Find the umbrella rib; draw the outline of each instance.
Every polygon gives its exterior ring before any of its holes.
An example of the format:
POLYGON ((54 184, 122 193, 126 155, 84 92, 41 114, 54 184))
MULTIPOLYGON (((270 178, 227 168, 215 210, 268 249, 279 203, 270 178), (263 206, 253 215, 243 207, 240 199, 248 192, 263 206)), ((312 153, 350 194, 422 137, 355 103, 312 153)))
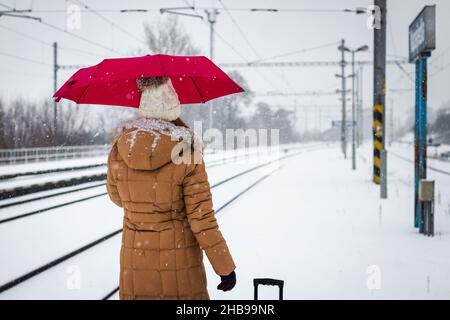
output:
POLYGON ((205 101, 197 85, 194 80, 190 75, 189 77, 193 83, 202 101, 202 103, 205 103, 205 101))
MULTIPOLYGON (((81 99, 87 90, 88 88, 91 84, 92 80, 94 77, 98 69, 98 67, 100 63, 96 66, 95 70, 91 76, 90 81, 89 79, 89 84, 85 87, 83 91, 79 97, 78 100, 79 101, 81 101, 81 99)), ((78 103, 80 102, 76 102, 78 103)))

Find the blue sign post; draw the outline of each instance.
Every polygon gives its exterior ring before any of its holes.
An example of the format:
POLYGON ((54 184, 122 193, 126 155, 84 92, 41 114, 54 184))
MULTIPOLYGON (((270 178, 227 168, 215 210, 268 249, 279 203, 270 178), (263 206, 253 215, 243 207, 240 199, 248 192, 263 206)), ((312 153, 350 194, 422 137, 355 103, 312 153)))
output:
POLYGON ((414 206, 415 210, 414 215, 414 226, 422 233, 424 229, 423 202, 419 202, 419 185, 421 179, 426 179, 427 173, 427 79, 427 59, 431 56, 431 52, 435 49, 435 6, 425 6, 409 27, 409 56, 410 62, 415 63, 416 68, 415 103, 415 132, 414 136, 415 148, 415 153, 414 157, 415 161, 414 183, 415 201, 414 206))
POLYGON ((426 179, 427 175, 426 165, 427 157, 427 62, 428 56, 421 56, 416 62, 416 93, 415 116, 415 134, 414 138, 415 144, 415 179, 414 183, 415 193, 415 214, 414 225, 422 233, 423 223, 423 216, 422 203, 419 202, 419 183, 421 179, 426 179))

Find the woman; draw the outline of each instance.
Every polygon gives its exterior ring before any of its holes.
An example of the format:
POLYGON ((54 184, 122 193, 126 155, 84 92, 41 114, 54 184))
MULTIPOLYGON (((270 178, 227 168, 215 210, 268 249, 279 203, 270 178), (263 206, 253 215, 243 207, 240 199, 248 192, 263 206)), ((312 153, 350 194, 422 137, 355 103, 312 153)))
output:
POLYGON ((140 118, 123 124, 114 139, 108 159, 107 190, 112 201, 119 206, 124 208, 124 216, 120 266, 120 299, 208 299, 206 275, 202 259, 205 252, 214 270, 222 279, 217 288, 224 291, 232 290, 236 282, 235 265, 215 219, 210 188, 202 156, 202 148, 198 148, 200 139, 180 119, 180 103, 169 78, 165 77, 137 78, 138 89, 142 92, 139 109, 140 118), (188 154, 187 158, 200 161, 185 161, 188 154))

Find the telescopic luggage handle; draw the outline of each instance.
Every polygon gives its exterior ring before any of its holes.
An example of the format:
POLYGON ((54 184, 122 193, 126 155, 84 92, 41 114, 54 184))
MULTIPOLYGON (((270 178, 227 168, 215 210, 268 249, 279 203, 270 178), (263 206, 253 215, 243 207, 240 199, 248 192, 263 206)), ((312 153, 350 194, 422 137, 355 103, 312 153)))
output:
POLYGON ((282 280, 273 279, 269 278, 258 278, 253 280, 254 286, 254 300, 258 300, 258 287, 259 285, 263 285, 278 286, 279 288, 279 300, 283 300, 283 295, 284 281, 282 280))

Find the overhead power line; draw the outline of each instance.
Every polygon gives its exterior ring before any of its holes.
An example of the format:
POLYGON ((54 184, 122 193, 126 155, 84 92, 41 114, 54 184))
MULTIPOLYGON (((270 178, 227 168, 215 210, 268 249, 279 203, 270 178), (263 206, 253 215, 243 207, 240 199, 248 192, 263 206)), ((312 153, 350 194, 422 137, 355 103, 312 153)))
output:
POLYGON ((434 57, 434 60, 436 60, 447 54, 449 51, 450 53, 450 46, 447 47, 438 55, 434 57))
POLYGON ((31 73, 23 72, 1 68, 0 70, 5 73, 9 75, 13 75, 21 77, 25 76, 28 77, 36 78, 37 77, 48 79, 54 79, 50 76, 47 76, 43 74, 31 73))
POLYGON ((101 44, 78 35, 65 30, 56 26, 43 21, 41 23, 47 26, 60 32, 65 33, 85 42, 103 49, 117 54, 121 56, 125 56, 122 53, 114 49, 101 44))
POLYGON ((1 10, 0 13, 0 17, 3 16, 5 16, 17 18, 21 18, 34 20, 41 21, 41 19, 40 17, 36 17, 25 14, 25 12, 31 12, 31 10, 17 10, 14 8, 10 10, 1 10))
MULTIPOLYGON (((214 34, 220 39, 237 55, 242 59, 245 61, 248 61, 248 59, 243 56, 240 52, 235 49, 233 45, 232 45, 219 33, 214 29, 214 34)), ((192 10, 198 15, 200 15, 194 6, 193 6, 186 0, 184 0, 187 6, 192 7, 192 10)), ((208 22, 201 20, 205 25, 208 25, 208 22)))
POLYGON ((259 96, 333 96, 339 94, 340 94, 340 92, 334 91, 313 91, 293 92, 286 92, 272 91, 268 91, 266 92, 252 92, 254 95, 259 96))
MULTIPOLYGON (((272 13, 324 13, 342 13, 355 12, 355 10, 343 9, 314 9, 292 8, 254 8, 246 7, 248 8, 236 7, 229 7, 228 10, 238 12, 244 12, 265 13, 263 12, 272 13)), ((137 13, 158 12, 160 11, 160 8, 139 8, 109 9, 103 8, 105 9, 96 9, 97 12, 110 13, 137 12, 137 13)), ((65 12, 65 10, 59 9, 37 9, 32 12, 41 13, 56 13, 65 12)), ((199 6, 200 7, 195 7, 200 10, 210 9, 210 7, 199 6)), ((87 11, 86 9, 81 11, 87 11)))
POLYGON ((450 67, 450 63, 447 64, 437 69, 437 71, 431 74, 430 77, 430 78, 433 77, 442 72, 448 68, 450 67))
POLYGON ((243 31, 240 26, 234 18, 232 14, 230 12, 225 5, 222 0, 218 0, 222 6, 224 10, 225 11, 232 22, 236 27, 238 31, 241 35, 243 39, 244 39, 248 46, 259 59, 260 57, 258 53, 251 43, 250 41, 243 31))
POLYGON ((301 49, 281 54, 259 59, 251 62, 252 63, 260 62, 289 56, 297 54, 302 53, 308 52, 325 48, 338 45, 340 43, 335 41, 335 42, 323 44, 323 45, 316 46, 308 48, 301 49))
MULTIPOLYGON (((245 57, 231 44, 219 33, 214 28, 213 33, 216 36, 225 44, 237 55, 243 60, 247 62, 248 64, 249 60, 245 57)), ((275 87, 274 83, 258 70, 254 70, 259 73, 262 78, 272 87, 275 87)), ((187 0, 184 0, 184 1, 188 7, 192 7, 192 11, 197 15, 200 15, 196 9, 194 5, 193 7, 187 0)), ((200 20, 207 26, 208 26, 208 21, 207 23, 204 19, 200 20)))
POLYGON ((77 53, 81 54, 85 56, 90 56, 98 58, 105 58, 105 56, 92 52, 83 50, 76 48, 67 47, 59 45, 58 47, 62 50, 71 52, 76 54, 77 53))
POLYGON ((408 79, 412 81, 414 84, 415 82, 415 81, 412 77, 404 68, 400 63, 396 62, 395 65, 399 67, 398 68, 405 74, 403 75, 406 75, 408 79))
MULTIPOLYGON (((319 66, 324 67, 337 66, 341 66, 341 61, 289 61, 287 62, 263 62, 231 63, 218 63, 219 66, 224 67, 232 68, 257 67, 317 67, 319 66)), ((395 65, 399 64, 401 65, 406 64, 410 65, 407 61, 403 60, 389 60, 385 62, 389 65, 395 65)), ((355 65, 362 66, 371 65, 374 63, 371 61, 355 61, 355 65)))
MULTIPOLYGON (((44 41, 38 38, 32 36, 26 33, 21 32, 3 25, 0 25, 0 29, 3 29, 7 31, 21 36, 35 42, 49 47, 53 47, 53 44, 49 42, 44 41)), ((97 53, 76 48, 72 48, 63 46, 59 46, 60 49, 76 53, 77 52, 82 54, 86 56, 86 55, 90 56, 103 58, 104 56, 97 53)))
POLYGON ((48 66, 50 66, 52 65, 41 61, 36 60, 25 57, 19 56, 12 54, 6 52, 0 51, 0 55, 15 59, 31 63, 48 66))
POLYGON ((115 22, 108 18, 98 12, 98 10, 93 9, 80 0, 74 0, 77 2, 86 9, 94 14, 101 19, 110 24, 115 28, 125 34, 144 45, 147 46, 146 42, 124 28, 119 25, 118 26, 115 22))
POLYGON ((29 34, 21 32, 3 25, 0 25, 0 28, 5 30, 9 32, 17 34, 23 37, 41 44, 44 45, 50 46, 51 44, 51 43, 44 41, 35 37, 29 35, 29 34))
MULTIPOLYGON (((84 37, 78 35, 59 27, 49 23, 42 20, 41 19, 40 23, 59 32, 66 34, 85 42, 111 52, 113 52, 119 55, 123 56, 123 54, 119 52, 114 49, 84 37)), ((14 8, 4 4, 0 3, 0 6, 11 10, 14 9, 14 8)))
MULTIPOLYGON (((248 38, 242 29, 239 24, 230 12, 225 5, 222 0, 218 0, 227 14, 230 19, 237 29, 240 34, 247 44, 248 46, 253 52, 258 59, 261 59, 261 57, 248 38)), ((286 85, 292 89, 293 89, 290 83, 283 77, 274 71, 274 70, 270 69, 271 72, 278 77, 280 77, 283 82, 285 82, 286 85)))

